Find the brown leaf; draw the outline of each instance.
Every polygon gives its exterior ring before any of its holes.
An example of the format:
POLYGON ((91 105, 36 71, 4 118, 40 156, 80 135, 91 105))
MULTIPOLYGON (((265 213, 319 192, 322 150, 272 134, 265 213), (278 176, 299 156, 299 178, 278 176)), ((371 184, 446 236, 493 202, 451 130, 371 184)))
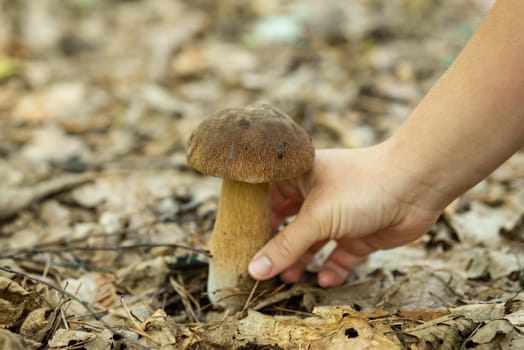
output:
POLYGON ((463 317, 453 319, 447 316, 428 322, 414 328, 403 331, 399 336, 405 346, 423 350, 428 349, 428 350, 437 348, 444 350, 452 350, 457 348, 457 344, 461 344, 464 340, 464 336, 470 333, 475 328, 476 323, 463 317))
POLYGON ((5 328, 9 328, 13 326, 18 323, 22 316, 25 310, 26 306, 25 302, 19 303, 16 304, 5 300, 0 298, 0 327, 5 328))
POLYGON ((396 279, 394 283, 385 290, 383 297, 383 301, 380 305, 387 310, 422 310, 431 309, 437 311, 446 310, 451 305, 456 305, 460 297, 465 292, 460 289, 465 288, 463 280, 461 278, 450 271, 437 270, 435 271, 425 268, 415 266, 402 272, 402 276, 396 279))
POLYGON ((53 324, 54 319, 58 313, 51 313, 47 307, 42 307, 31 311, 22 324, 20 330, 20 335, 37 342, 41 342, 51 328, 53 324))
POLYGON ((521 308, 509 314, 504 316, 503 318, 507 320, 517 329, 522 333, 524 334, 524 306, 522 302, 521 304, 521 308))
POLYGON ((66 175, 58 176, 52 179, 39 183, 35 185, 21 188, 8 188, 0 189, 1 196, 0 197, 0 220, 5 219, 17 214, 18 212, 27 207, 35 201, 39 200, 45 197, 59 192, 64 191, 89 181, 92 179, 92 175, 88 174, 68 174, 66 175))
POLYGON ((28 339, 25 339, 22 337, 5 329, 0 329, 0 349, 5 350, 35 350, 40 348, 41 344, 32 341, 28 339))
POLYGON ((507 321, 502 319, 489 322, 474 332, 474 334, 469 338, 468 343, 470 346, 474 345, 487 344, 492 343, 493 345, 504 346, 508 346, 503 340, 509 338, 515 330, 513 326, 507 321))
POLYGON ((111 350, 111 342, 107 339, 103 339, 101 335, 94 333, 87 332, 78 330, 68 329, 58 329, 51 339, 48 344, 49 349, 62 349, 67 348, 72 344, 78 347, 82 345, 83 349, 88 350, 111 350))
POLYGON ((15 282, 7 278, 0 276, 0 328, 9 328, 15 325, 21 321, 21 318, 25 312, 30 310, 35 301, 33 295, 25 290, 15 282))
POLYGON ((164 310, 157 310, 153 315, 144 322, 143 327, 144 331, 150 336, 149 342, 146 342, 146 344, 159 346, 163 348, 166 347, 173 346, 177 344, 177 328, 174 322, 167 315, 164 310))
MULTIPOLYGON (((505 303, 497 303, 495 304, 478 304, 468 305, 452 309, 450 314, 424 323, 418 326, 409 329, 403 330, 399 336, 405 345, 413 346, 417 345, 419 349, 431 349, 435 348, 444 349, 457 349, 457 344, 461 344, 467 340, 470 333, 474 331, 478 325, 488 321, 499 321, 504 315, 505 303)), ((478 336, 480 340, 488 342, 492 340, 497 332, 495 329, 504 329, 504 334, 510 334, 511 332, 508 327, 499 322, 496 322, 478 336)), ((509 322, 503 321, 512 328, 509 322)))
POLYGON ((319 307, 313 311, 315 316, 304 318, 289 316, 270 316, 254 311, 249 311, 247 317, 237 321, 233 318, 229 317, 215 325, 211 325, 207 330, 201 330, 197 332, 204 340, 217 345, 232 348, 247 344, 268 345, 275 345, 282 349, 290 349, 305 348, 313 350, 328 349, 401 349, 400 344, 387 325, 380 323, 370 324, 366 318, 371 315, 359 314, 353 310, 340 307, 319 307))

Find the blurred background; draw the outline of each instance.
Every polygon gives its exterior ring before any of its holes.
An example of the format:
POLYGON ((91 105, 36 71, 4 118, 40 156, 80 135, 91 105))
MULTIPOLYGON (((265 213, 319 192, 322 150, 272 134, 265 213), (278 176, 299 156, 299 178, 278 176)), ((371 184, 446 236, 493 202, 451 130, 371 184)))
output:
MULTIPOLYGON (((76 330, 86 331, 107 345, 116 339, 84 305, 95 307, 106 323, 134 331, 138 322, 154 318, 154 327, 129 334, 147 345, 161 315, 167 314, 163 328, 188 342, 197 342, 211 328, 190 327, 192 323, 214 320, 205 292, 207 270, 205 250, 214 222, 221 179, 201 176, 187 167, 184 145, 195 125, 220 109, 258 102, 268 103, 287 113, 309 132, 316 147, 364 147, 384 140, 402 124, 420 99, 450 65, 476 29, 494 1, 484 0, 321 0, 221 0, 0 0, 0 277, 24 291, 9 299, 4 292, 0 297, 0 344, 4 335, 36 341, 35 349, 51 339, 60 350, 78 342, 76 330), (23 333, 26 316, 39 307, 48 321, 38 323, 43 331, 23 333), (6 312, 4 298, 16 302, 16 312, 6 312), (74 302, 56 285, 73 293, 83 303, 74 302)), ((263 312, 280 314, 298 309, 297 317, 305 317, 316 305, 352 305, 361 312, 373 312, 379 307, 398 315, 397 310, 430 310, 426 313, 400 314, 408 326, 420 325, 421 316, 433 320, 454 305, 506 302, 505 311, 523 288, 524 196, 524 152, 520 152, 474 189, 450 205, 430 232, 408 246, 376 253, 356 270, 342 289, 281 289, 275 305, 266 304, 263 312)), ((436 346, 459 343, 435 338, 431 327, 423 339, 434 339, 436 346)), ((397 320, 376 316, 391 323, 388 337, 399 333, 397 320)), ((493 346, 500 348, 499 328, 493 328, 493 346)), ((438 332, 468 338, 470 333, 454 330, 438 332)), ((486 324, 483 310, 471 332, 486 324)))
POLYGON ((427 90, 450 64, 479 24, 492 1, 466 0, 435 1, 425 0, 364 1, 264 0, 247 1, 177 0, 38 0, 0 0, 0 183, 14 185, 34 182, 57 171, 80 171, 122 166, 141 158, 177 167, 184 164, 183 149, 186 138, 199 121, 220 109, 260 102, 270 103, 290 115, 312 134, 317 147, 358 147, 373 144, 385 138, 400 125, 427 90))

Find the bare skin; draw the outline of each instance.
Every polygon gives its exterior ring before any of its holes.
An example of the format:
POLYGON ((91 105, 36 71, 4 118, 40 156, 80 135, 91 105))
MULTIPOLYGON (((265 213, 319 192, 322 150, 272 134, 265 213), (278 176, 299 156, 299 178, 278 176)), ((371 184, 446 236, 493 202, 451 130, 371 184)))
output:
POLYGON ((218 210, 210 247, 213 258, 210 260, 208 280, 208 295, 212 303, 219 304, 231 310, 238 310, 243 306, 252 287, 254 282, 249 276, 246 268, 251 257, 267 242, 270 237, 270 218, 269 189, 267 183, 257 184, 251 184, 223 179, 223 182, 218 210))
POLYGON ((521 72, 524 60, 524 0, 499 0, 484 20, 480 28, 450 68, 427 94, 397 133, 384 143, 368 148, 349 150, 345 149, 318 151, 313 170, 295 179, 272 185, 273 226, 277 227, 286 217, 297 214, 296 219, 282 231, 277 234, 257 253, 250 264, 249 271, 254 278, 264 280, 279 274, 283 280, 290 283, 298 281, 311 257, 328 240, 336 240, 338 245, 317 275, 319 284, 326 287, 339 285, 365 256, 377 250, 397 247, 418 238, 427 231, 450 202, 486 177, 510 156, 524 146, 524 76, 521 72))

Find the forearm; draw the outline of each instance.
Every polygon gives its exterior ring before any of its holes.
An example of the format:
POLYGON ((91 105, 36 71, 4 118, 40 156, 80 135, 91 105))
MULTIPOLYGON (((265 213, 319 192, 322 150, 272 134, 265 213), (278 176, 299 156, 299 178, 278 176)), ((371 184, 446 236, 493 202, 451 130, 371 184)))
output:
MULTIPOLYGON (((450 68, 428 93, 396 135, 389 142, 393 150, 390 154, 395 171, 407 173, 420 188, 430 189, 426 205, 430 207, 441 207, 483 179, 524 144, 524 77, 522 73, 524 66, 524 0, 499 0, 493 9, 487 16, 477 32, 450 68)), ((415 190, 411 196, 421 195, 422 191, 415 190)))

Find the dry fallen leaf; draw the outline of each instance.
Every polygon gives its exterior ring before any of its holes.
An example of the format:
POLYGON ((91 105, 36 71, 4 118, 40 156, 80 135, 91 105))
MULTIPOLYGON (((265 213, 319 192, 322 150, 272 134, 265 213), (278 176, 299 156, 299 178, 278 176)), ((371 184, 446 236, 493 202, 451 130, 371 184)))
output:
POLYGON ((163 348, 167 348, 171 347, 176 348, 177 342, 177 329, 176 325, 163 310, 158 310, 153 313, 154 314, 143 323, 143 329, 149 337, 144 338, 146 345, 155 346, 163 348))
POLYGON ((519 297, 516 297, 515 300, 505 306, 510 308, 511 312, 502 317, 507 320, 517 329, 518 329, 521 334, 524 334, 524 296, 522 292, 521 292, 519 297))
POLYGON ((504 317, 505 309, 505 303, 496 303, 494 304, 478 304, 468 305, 452 309, 450 314, 431 320, 420 325, 409 329, 403 330, 400 336, 404 343, 422 349, 442 348, 443 349, 453 349, 457 348, 458 344, 466 344, 466 349, 479 344, 487 344, 493 342, 494 346, 504 339, 508 340, 515 330, 511 323, 504 317))
POLYGON ((18 188, 10 188, 0 189, 1 196, 0 197, 0 220, 8 218, 14 215, 34 202, 53 194, 70 189, 76 186, 87 182, 92 179, 92 175, 86 174, 71 174, 69 175, 64 175, 30 186, 18 188))
POLYGON ((470 333, 476 327, 476 323, 463 317, 457 317, 452 319, 446 316, 423 324, 414 328, 406 330, 399 336, 403 343, 412 348, 423 350, 428 350, 436 348, 450 350, 455 349, 457 344, 461 344, 464 339, 464 335, 470 333))
POLYGON ((0 276, 0 328, 9 328, 16 325, 22 321, 22 316, 27 312, 31 311, 34 307, 35 302, 36 302, 33 294, 27 291, 15 282, 7 278, 0 276))
POLYGON ((166 265, 170 258, 162 257, 162 256, 150 260, 140 261, 120 272, 118 283, 126 285, 133 289, 144 290, 148 290, 152 288, 157 288, 166 282, 166 277, 169 272, 167 265, 166 265))
MULTIPOLYGON (((392 332, 388 325, 377 322, 370 324, 367 318, 371 314, 360 314, 351 309, 342 307, 319 307, 314 310, 312 316, 306 318, 291 316, 270 316, 254 311, 248 311, 247 317, 237 320, 232 316, 195 332, 203 339, 209 343, 224 347, 231 348, 249 344, 266 345, 274 345, 282 349, 308 348, 314 350, 319 349, 401 349, 401 345, 392 332)), ((380 312, 375 315, 385 316, 384 312, 380 312)))
POLYGON ((90 350, 110 350, 112 346, 112 341, 109 339, 108 334, 105 334, 105 340, 102 335, 78 330, 68 329, 70 330, 62 329, 58 329, 48 344, 49 349, 61 349, 68 348, 72 343, 76 347, 82 346, 83 349, 90 350))
POLYGON ((35 350, 40 348, 41 344, 32 341, 23 337, 8 330, 0 328, 0 349, 5 350, 35 350))
POLYGON ((515 328, 506 320, 501 319, 489 322, 478 329, 474 333, 467 342, 467 346, 471 348, 480 345, 492 344, 503 348, 508 346, 508 341, 512 335, 515 331, 515 328))
POLYGON ((26 349, 105 348, 239 349, 320 348, 374 347, 367 339, 376 339, 376 348, 472 347, 493 348, 500 344, 523 349, 521 292, 524 282, 521 236, 524 211, 523 152, 519 152, 491 176, 453 204, 429 235, 402 248, 376 252, 350 276, 347 285, 326 289, 315 286, 310 271, 299 284, 255 295, 244 317, 219 314, 208 303, 205 289, 207 256, 195 251, 206 247, 215 217, 221 180, 198 175, 187 167, 183 146, 196 125, 208 115, 220 109, 264 101, 287 112, 309 131, 317 148, 373 145, 393 134, 458 53, 485 14, 488 0, 460 0, 447 3, 416 0, 347 2, 335 0, 245 1, 238 0, 210 1, 157 0, 147 1, 48 0, 15 2, 0 0, 0 60, 0 266, 16 266, 18 273, 5 274, 20 283, 20 292, 0 292, 0 318, 4 318, 0 335, 0 348, 26 349), (92 180, 55 184, 64 170, 80 171, 97 170, 92 180), (471 306, 455 312, 453 307, 465 303, 471 306), (30 336, 43 344, 29 343, 30 336))
POLYGON ((20 328, 20 335, 28 339, 32 340, 36 342, 41 342, 47 334, 51 329, 54 321, 58 313, 56 312, 52 312, 46 307, 42 307, 34 310, 30 312, 22 324, 20 328))

